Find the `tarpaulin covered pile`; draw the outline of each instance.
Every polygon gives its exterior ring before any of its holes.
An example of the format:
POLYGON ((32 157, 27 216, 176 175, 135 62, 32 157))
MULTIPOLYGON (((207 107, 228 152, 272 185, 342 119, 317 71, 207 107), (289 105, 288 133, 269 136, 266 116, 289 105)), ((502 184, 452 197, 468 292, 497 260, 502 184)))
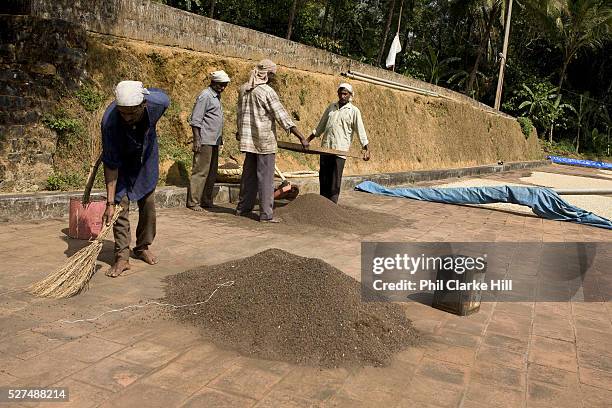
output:
POLYGON ((564 200, 554 191, 546 188, 536 187, 504 186, 480 187, 436 188, 387 188, 371 181, 365 181, 356 186, 355 190, 381 195, 452 204, 475 204, 508 203, 523 205, 530 207, 535 214, 541 217, 553 220, 574 222, 608 229, 612 229, 612 221, 599 216, 572 205, 564 200))
POLYGON ((575 159, 557 156, 546 156, 554 163, 568 165, 586 167, 605 169, 612 170, 612 163, 597 161, 585 160, 575 159))

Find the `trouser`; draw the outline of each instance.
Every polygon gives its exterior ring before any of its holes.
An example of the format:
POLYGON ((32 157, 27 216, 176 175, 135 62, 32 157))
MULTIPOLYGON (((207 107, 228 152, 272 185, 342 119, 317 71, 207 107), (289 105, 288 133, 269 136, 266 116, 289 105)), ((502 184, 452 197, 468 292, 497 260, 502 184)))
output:
MULTIPOLYGON (((139 214, 136 232, 136 246, 133 251, 137 253, 148 249, 149 245, 151 245, 156 235, 156 220, 155 197, 155 189, 138 201, 139 214)), ((120 205, 123 209, 113 228, 115 240, 115 260, 123 260, 128 261, 130 253, 131 234, 129 218, 129 200, 126 194, 121 201, 120 205)))
POLYGON ((239 200, 237 207, 237 213, 245 213, 251 211, 254 206, 257 194, 259 192, 260 220, 268 220, 273 218, 273 204, 274 184, 275 162, 275 154, 258 154, 247 152, 244 160, 240 187, 239 200))
POLYGON ((187 207, 193 207, 198 206, 205 207, 209 207, 213 205, 213 193, 214 185, 217 175, 219 146, 214 145, 202 145, 199 152, 194 152, 193 160, 192 173, 187 194, 187 207))
POLYGON ((320 162, 319 178, 320 188, 320 195, 329 199, 337 204, 341 189, 341 187, 343 170, 346 160, 340 157, 333 155, 320 155, 320 162))

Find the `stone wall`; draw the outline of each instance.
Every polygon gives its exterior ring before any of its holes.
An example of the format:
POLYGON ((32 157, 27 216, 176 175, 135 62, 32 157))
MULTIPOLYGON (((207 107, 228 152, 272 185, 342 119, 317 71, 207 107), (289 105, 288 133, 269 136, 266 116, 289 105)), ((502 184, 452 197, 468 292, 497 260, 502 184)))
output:
MULTIPOLYGON (((44 186, 46 179, 56 171, 80 171, 82 159, 80 153, 62 164, 62 143, 55 133, 42 124, 43 115, 57 110, 56 104, 61 98, 61 106, 70 109, 77 103, 74 92, 85 79, 108 97, 117 81, 138 74, 139 79, 167 90, 174 105, 160 123, 160 130, 172 151, 171 160, 177 160, 176 151, 179 147, 188 152, 185 141, 191 138, 186 121, 194 96, 206 79, 207 69, 226 69, 234 78, 224 96, 224 106, 230 119, 235 111, 238 85, 246 81, 254 60, 270 57, 288 68, 283 70, 279 92, 287 109, 301 118, 300 127, 304 130, 314 127, 329 101, 334 99, 339 73, 348 70, 359 71, 439 92, 454 100, 431 98, 356 81, 355 87, 360 103, 373 100, 380 101, 362 110, 376 158, 368 162, 352 161, 347 164, 346 175, 470 166, 505 161, 529 160, 540 157, 536 136, 525 140, 515 119, 505 115, 493 115, 490 108, 460 94, 313 48, 255 31, 178 10, 146 0, 5 0, 0 2, 0 120, 0 191, 35 191, 44 186), (79 169, 66 169, 68 163, 79 169)), ((286 171, 317 167, 312 158, 295 157, 285 153, 279 165, 286 171)), ((238 154, 238 148, 234 140, 235 120, 226 121, 226 150, 238 154)), ((79 116, 85 111, 70 113, 83 123, 92 118, 79 116)))
POLYGON ((0 190, 26 190, 37 189, 37 185, 52 173, 52 161, 57 135, 40 124, 44 114, 52 111, 62 92, 76 88, 83 74, 86 55, 86 32, 74 23, 58 20, 46 20, 29 16, 0 15, 0 107, 0 190))
POLYGON ((62 19, 80 24, 89 31, 151 42, 156 44, 172 46, 226 56, 257 60, 268 57, 283 66, 322 73, 335 74, 352 70, 399 82, 408 85, 433 91, 492 112, 499 113, 488 106, 459 93, 386 70, 369 65, 322 50, 253 30, 190 13, 148 0, 22 0, 29 12, 40 17, 62 19))

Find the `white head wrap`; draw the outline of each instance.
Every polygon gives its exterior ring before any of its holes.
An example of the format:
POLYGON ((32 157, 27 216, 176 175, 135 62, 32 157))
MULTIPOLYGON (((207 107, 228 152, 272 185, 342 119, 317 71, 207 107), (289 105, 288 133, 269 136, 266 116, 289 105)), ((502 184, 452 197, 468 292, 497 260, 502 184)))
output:
POLYGON ((230 78, 226 72, 222 70, 218 70, 220 71, 215 71, 210 74, 211 80, 212 82, 223 83, 228 83, 230 82, 230 78))
POLYGON ((253 90, 256 86, 268 83, 268 74, 271 73, 275 74, 277 70, 277 65, 269 59, 265 59, 260 61, 256 67, 256 68, 251 71, 251 75, 249 80, 247 83, 247 90, 253 90))
POLYGON ((123 106, 127 107, 140 105, 144 99, 144 95, 149 94, 149 91, 143 87, 143 83, 139 81, 122 81, 117 84, 115 90, 116 104, 119 106, 123 106))
POLYGON ((342 88, 346 89, 351 95, 355 95, 353 93, 353 89, 351 85, 347 83, 342 83, 338 86, 338 90, 340 90, 342 88))

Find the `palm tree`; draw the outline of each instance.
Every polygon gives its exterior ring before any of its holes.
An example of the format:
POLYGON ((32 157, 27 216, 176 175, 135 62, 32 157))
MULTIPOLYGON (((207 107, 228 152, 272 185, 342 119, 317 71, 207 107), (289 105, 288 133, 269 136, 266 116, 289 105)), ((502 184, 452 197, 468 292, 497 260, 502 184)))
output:
POLYGON ((216 2, 216 0, 211 0, 211 2, 209 12, 209 16, 210 18, 214 18, 214 14, 216 2))
POLYGON ((561 99, 558 92, 558 88, 553 88, 536 91, 524 84, 522 86, 527 93, 528 98, 519 105, 519 109, 529 108, 527 114, 532 121, 541 123, 549 132, 549 141, 553 142, 553 132, 555 123, 562 114, 565 109, 576 112, 573 106, 569 104, 561 103, 561 99))
POLYGON ((589 97, 587 91, 586 95, 580 94, 578 108, 574 111, 576 115, 577 121, 577 132, 575 140, 576 142, 576 153, 580 152, 579 151, 580 145, 580 139, 581 131, 583 128, 589 131, 589 120, 592 115, 596 112, 596 107, 591 101, 589 97))
POLYGON ((449 73, 449 65, 454 62, 461 59, 457 57, 451 57, 440 60, 439 55, 439 51, 434 50, 432 46, 428 45, 426 54, 423 54, 423 58, 421 59, 422 71, 426 76, 427 82, 437 85, 441 79, 449 73))
POLYGON ((289 16, 288 25, 286 36, 286 40, 290 40, 293 30, 293 26, 296 14, 299 7, 299 0, 293 0, 292 5, 289 16))
MULTIPOLYGON (((558 89, 561 90, 565 79, 568 66, 580 51, 585 48, 596 48, 602 46, 605 40, 610 37, 612 26, 612 6, 609 0, 541 0, 539 1, 532 1, 528 3, 544 29, 548 33, 562 53, 562 63, 559 76, 558 89)), ((556 97, 560 99, 561 93, 556 97)))
POLYGON ((477 75, 482 58, 485 56, 494 26, 495 20, 499 19, 503 20, 506 3, 504 0, 456 0, 453 4, 453 9, 454 13, 471 15, 475 16, 480 33, 480 38, 475 61, 468 78, 465 82, 465 90, 468 95, 473 94, 473 89, 477 79, 477 75))
MULTIPOLYGON (((449 84, 454 84, 461 89, 465 89, 466 85, 470 78, 470 73, 464 70, 458 69, 460 70, 454 70, 451 76, 445 81, 449 84)), ((471 92, 467 94, 469 96, 474 99, 479 99, 481 84, 487 80, 486 76, 481 72, 477 70, 476 77, 471 92)))
POLYGON ((381 64, 382 57, 384 53, 386 43, 390 29, 394 13, 396 1, 394 0, 389 0, 389 4, 386 24, 384 33, 382 38, 378 55, 377 60, 377 65, 381 64))

